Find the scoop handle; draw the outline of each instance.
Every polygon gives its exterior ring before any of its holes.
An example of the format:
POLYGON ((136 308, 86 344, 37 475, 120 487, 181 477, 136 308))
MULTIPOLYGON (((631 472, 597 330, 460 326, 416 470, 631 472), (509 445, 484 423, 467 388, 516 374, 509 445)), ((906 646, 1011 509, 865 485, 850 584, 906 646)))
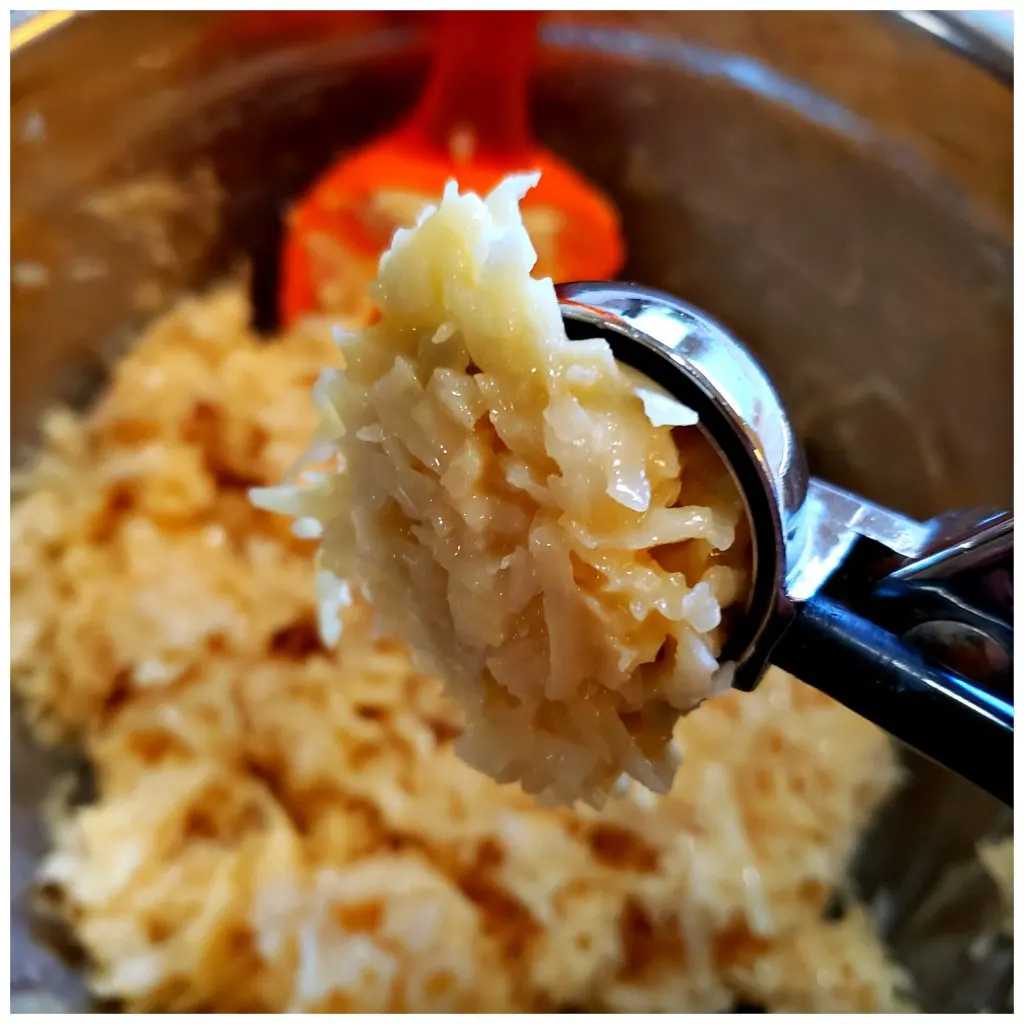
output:
POLYGON ((772 652, 771 662, 831 697, 921 753, 980 786, 1010 807, 1013 803, 1013 703, 997 693, 935 663, 900 638, 829 597, 819 594, 800 604, 793 621, 772 652))
POLYGON ((433 63, 429 79, 410 121, 402 131, 419 143, 447 151, 453 148, 453 132, 467 130, 475 153, 507 158, 527 153, 532 145, 528 107, 528 85, 543 11, 437 11, 436 18, 433 63))

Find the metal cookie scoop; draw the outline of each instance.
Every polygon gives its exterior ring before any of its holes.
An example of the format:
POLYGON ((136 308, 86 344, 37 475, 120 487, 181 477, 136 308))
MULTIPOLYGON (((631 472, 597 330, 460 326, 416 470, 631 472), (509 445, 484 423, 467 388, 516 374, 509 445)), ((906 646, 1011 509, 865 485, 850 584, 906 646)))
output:
POLYGON ((769 664, 776 664, 1012 806, 1013 662, 1012 593, 1013 516, 1003 512, 954 512, 922 524, 810 476, 783 406, 771 383, 748 350, 706 314, 668 295, 634 285, 604 282, 566 284, 556 289, 569 338, 605 337, 617 359, 641 372, 699 414, 702 429, 728 465, 745 502, 752 533, 753 581, 744 616, 735 628, 722 658, 736 662, 735 688, 754 689, 769 664))

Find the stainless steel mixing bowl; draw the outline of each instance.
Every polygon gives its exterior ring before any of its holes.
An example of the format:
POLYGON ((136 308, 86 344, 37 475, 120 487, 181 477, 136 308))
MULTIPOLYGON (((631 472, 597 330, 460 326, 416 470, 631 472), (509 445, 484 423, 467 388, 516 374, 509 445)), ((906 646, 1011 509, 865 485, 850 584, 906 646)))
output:
MULTIPOLYGON (((611 192, 623 212, 630 255, 626 277, 679 294, 724 322, 751 345, 783 393, 817 474, 919 518, 956 506, 1011 503, 1012 95, 1007 85, 896 18, 864 13, 556 13, 549 20, 533 108, 541 139, 611 192)), ((19 30, 12 55, 12 431, 15 459, 31 444, 38 411, 52 399, 87 403, 102 382, 109 358, 159 307, 248 259, 261 323, 269 323, 281 211, 332 155, 372 134, 403 111, 423 77, 423 48, 414 17, 391 14, 124 13, 45 18, 19 30), (183 185, 188 203, 169 198, 167 180, 183 185), (115 187, 120 214, 107 209, 115 187)), ((931 765, 911 760, 911 780, 866 838, 855 873, 898 957, 911 969, 924 1009, 998 1009, 1006 998, 1013 958, 1008 940, 977 949, 1000 915, 996 893, 973 859, 978 838, 1010 829, 1010 814, 985 795, 931 765)), ((57 760, 34 749, 16 725, 12 740, 12 992, 56 995, 70 1008, 83 1002, 76 976, 31 937, 26 892, 43 843, 36 815, 57 760)))

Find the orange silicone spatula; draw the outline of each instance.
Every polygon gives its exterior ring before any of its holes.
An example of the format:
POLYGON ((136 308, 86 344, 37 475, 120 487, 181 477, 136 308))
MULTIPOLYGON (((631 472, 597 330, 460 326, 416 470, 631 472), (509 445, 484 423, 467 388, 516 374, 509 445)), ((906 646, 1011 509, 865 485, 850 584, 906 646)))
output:
POLYGON ((610 279, 619 271, 624 255, 618 214, 610 200, 563 161, 532 140, 528 115, 528 85, 542 13, 526 11, 437 11, 434 61, 427 85, 409 121, 330 168, 300 200, 288 218, 281 267, 280 309, 285 325, 304 314, 324 308, 331 277, 357 266, 373 268, 396 228, 409 225, 424 204, 438 200, 448 180, 457 179, 461 189, 485 194, 510 172, 541 171, 541 181, 523 203, 524 219, 538 253, 538 273, 560 280, 610 279))

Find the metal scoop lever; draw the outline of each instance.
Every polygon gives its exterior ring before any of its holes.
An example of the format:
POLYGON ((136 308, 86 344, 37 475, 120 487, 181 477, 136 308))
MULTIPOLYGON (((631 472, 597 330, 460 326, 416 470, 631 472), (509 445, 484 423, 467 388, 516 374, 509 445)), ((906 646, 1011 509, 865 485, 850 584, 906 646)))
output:
POLYGON ((929 522, 917 522, 808 475, 803 457, 777 392, 748 349, 706 314, 668 295, 634 285, 602 282, 561 285, 557 289, 564 323, 570 338, 605 337, 618 360, 633 367, 697 412, 702 430, 726 463, 744 500, 752 536, 753 580, 745 612, 733 630, 722 659, 735 662, 734 687, 752 690, 771 662, 831 696, 911 746, 1012 804, 1012 567, 1013 515, 954 512, 929 522))

